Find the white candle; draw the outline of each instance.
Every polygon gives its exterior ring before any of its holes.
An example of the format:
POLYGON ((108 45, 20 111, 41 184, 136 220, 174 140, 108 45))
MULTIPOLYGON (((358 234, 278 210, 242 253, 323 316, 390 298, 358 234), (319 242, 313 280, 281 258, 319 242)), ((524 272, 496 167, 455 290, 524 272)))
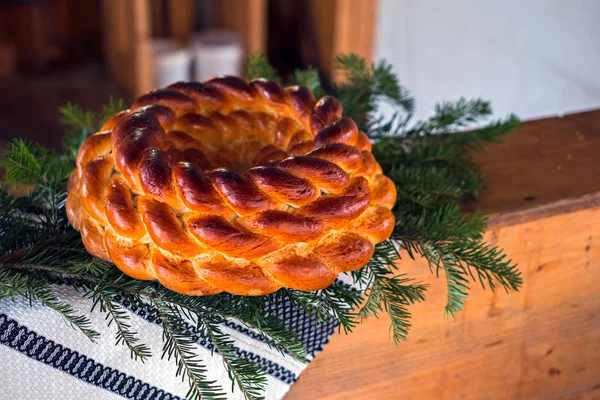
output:
POLYGON ((161 88, 178 81, 186 81, 190 80, 191 56, 188 50, 180 47, 178 42, 174 39, 164 38, 155 38, 151 39, 151 47, 154 73, 153 74, 153 84, 154 88, 161 88))
POLYGON ((194 79, 198 81, 203 81, 216 76, 227 75, 241 75, 244 52, 241 39, 239 35, 232 31, 220 30, 210 30, 194 36, 193 43, 195 62, 194 79))

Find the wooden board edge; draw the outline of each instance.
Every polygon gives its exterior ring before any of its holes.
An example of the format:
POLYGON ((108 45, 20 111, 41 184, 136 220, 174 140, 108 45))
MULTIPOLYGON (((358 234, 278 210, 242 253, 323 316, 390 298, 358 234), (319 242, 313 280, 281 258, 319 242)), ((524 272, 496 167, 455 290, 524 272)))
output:
POLYGON ((495 213, 488 216, 488 231, 509 226, 520 224, 533 221, 540 219, 562 214, 570 213, 584 209, 600 206, 600 192, 588 194, 575 198, 564 199, 550 203, 542 204, 518 210, 506 212, 495 213))

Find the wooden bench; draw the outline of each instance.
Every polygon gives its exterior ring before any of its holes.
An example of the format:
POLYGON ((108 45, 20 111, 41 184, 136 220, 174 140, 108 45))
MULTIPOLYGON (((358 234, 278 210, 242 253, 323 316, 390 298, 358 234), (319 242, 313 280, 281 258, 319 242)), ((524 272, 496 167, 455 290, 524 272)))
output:
POLYGON ((523 288, 517 293, 483 291, 475 282, 464 310, 453 320, 443 316, 446 292, 444 279, 434 279, 424 261, 404 261, 400 269, 429 285, 426 303, 412 306, 413 321, 408 340, 396 346, 389 337, 389 319, 371 320, 359 326, 352 335, 335 334, 291 389, 286 399, 378 399, 600 399, 600 110, 524 123, 518 132, 505 138, 502 144, 489 145, 476 157, 488 178, 488 185, 476 206, 490 216, 487 241, 503 248, 509 256, 520 265, 524 278, 523 288))

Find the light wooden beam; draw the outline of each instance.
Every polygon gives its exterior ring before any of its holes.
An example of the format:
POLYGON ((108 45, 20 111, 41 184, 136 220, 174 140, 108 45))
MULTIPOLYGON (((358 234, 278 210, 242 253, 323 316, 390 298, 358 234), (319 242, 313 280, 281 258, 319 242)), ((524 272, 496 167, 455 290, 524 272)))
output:
POLYGON ((170 32, 171 36, 181 41, 182 42, 189 39, 193 29, 194 17, 194 0, 171 0, 169 3, 169 9, 168 13, 169 17, 170 32))
MULTIPOLYGON (((311 0, 310 4, 313 18, 313 25, 317 38, 317 46, 321 65, 320 69, 330 76, 333 72, 335 56, 339 54, 355 53, 368 61, 372 61, 376 23, 377 0, 311 0)), ((332 77, 337 80, 342 79, 338 76, 332 77)))
POLYGON ((244 40, 246 54, 250 54, 256 51, 265 52, 267 47, 267 0, 221 0, 216 3, 217 9, 218 25, 222 28, 234 30, 240 34, 244 40))

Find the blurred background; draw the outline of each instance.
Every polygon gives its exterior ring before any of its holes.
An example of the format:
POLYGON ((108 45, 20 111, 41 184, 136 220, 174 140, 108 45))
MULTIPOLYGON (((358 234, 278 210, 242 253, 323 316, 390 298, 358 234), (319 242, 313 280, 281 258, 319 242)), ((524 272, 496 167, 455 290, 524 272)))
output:
POLYGON ((416 119, 427 116, 436 102, 456 99, 462 96, 490 99, 498 117, 515 111, 523 120, 600 107, 600 47, 599 2, 595 0, 521 0, 490 1, 466 0, 448 2, 442 0, 39 0, 0 0, 0 141, 5 142, 16 136, 29 138, 50 146, 58 146, 63 134, 57 109, 68 101, 99 111, 111 96, 123 98, 128 105, 139 94, 178 80, 202 80, 217 74, 241 74, 244 57, 261 50, 284 76, 299 67, 316 66, 326 83, 336 79, 332 66, 335 54, 353 52, 372 60, 387 59, 416 98, 416 119))

